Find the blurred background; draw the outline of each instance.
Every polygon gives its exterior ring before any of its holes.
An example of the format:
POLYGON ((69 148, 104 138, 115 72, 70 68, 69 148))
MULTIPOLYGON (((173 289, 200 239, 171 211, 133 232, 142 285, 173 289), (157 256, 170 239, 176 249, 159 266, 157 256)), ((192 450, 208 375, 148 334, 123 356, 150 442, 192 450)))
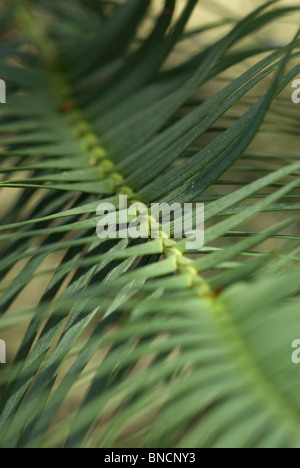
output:
MULTIPOLYGON (((292 89, 290 85, 275 102, 259 134, 243 158, 212 187, 204 194, 204 198, 198 201, 211 201, 216 193, 229 193, 236 189, 241 183, 253 181, 265 171, 267 157, 271 170, 279 166, 275 156, 284 156, 287 163, 299 158, 300 105, 293 104, 291 100, 292 89)), ((167 62, 166 70, 197 53, 204 47, 223 36, 236 21, 264 2, 259 0, 200 0, 188 25, 185 36, 167 62), (213 27, 216 23, 220 23, 217 28, 213 27), (204 28, 205 32, 197 32, 204 28)), ((241 48, 258 49, 263 46, 274 47, 287 44, 294 36, 300 24, 300 17, 298 13, 283 18, 240 43, 237 50, 241 48)), ((271 76, 250 92, 222 118, 191 148, 191 152, 197 151, 228 127, 264 94, 272 78, 271 76)), ((206 84, 200 89, 179 113, 184 113, 192 106, 207 99, 247 69, 254 63, 262 58, 264 54, 258 54, 231 68, 206 84)), ((34 305, 39 301, 51 277, 45 275, 32 281, 11 307, 11 311, 34 305)), ((260 231, 278 219, 282 221, 286 214, 278 212, 263 214, 240 228, 255 232, 260 231)), ((9 344, 8 358, 11 363, 25 330, 21 327, 4 337, 9 344)), ((0 215, 7 213, 18 193, 18 189, 4 189, 1 193, 0 215)), ((139 32, 137 40, 142 39, 156 19, 158 11, 164 0, 156 0, 156 6, 139 32)), ((40 272, 58 265, 64 252, 50 256, 40 268, 40 272)), ((21 269, 24 263, 20 262, 3 281, 11 280, 21 269)), ((261 251, 272 249, 273 240, 260 246, 261 251)), ((288 0, 280 3, 288 5, 299 5, 299 0, 288 0)), ((235 241, 229 238, 222 240, 222 246, 235 241)), ((295 228, 294 234, 300 234, 300 228, 295 228)), ((70 398, 67 404, 72 405, 70 398)), ((14 174, 17 179, 20 174, 14 174)), ((221 246, 219 241, 215 246, 221 246)), ((185 0, 180 3, 185 5, 185 0)))

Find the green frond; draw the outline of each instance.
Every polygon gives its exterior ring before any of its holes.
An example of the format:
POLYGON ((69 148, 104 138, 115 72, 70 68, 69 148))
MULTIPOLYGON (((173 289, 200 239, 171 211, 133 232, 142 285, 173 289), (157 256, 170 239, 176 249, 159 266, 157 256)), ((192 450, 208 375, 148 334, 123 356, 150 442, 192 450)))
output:
MULTIPOLYGON (((5 0, 0 12, 0 78, 7 83, 7 104, 0 104, 0 187, 2 202, 0 229, 0 337, 7 342, 8 362, 0 374, 0 448, 125 448, 294 448, 300 445, 299 368, 292 361, 293 343, 298 337, 300 277, 300 205, 299 118, 291 97, 291 83, 300 76, 300 40, 295 25, 299 19, 300 7, 278 0, 263 2, 239 20, 218 4, 214 20, 191 22, 216 5, 195 0, 129 0, 108 2, 100 0, 5 0), (171 223, 171 233, 158 239, 99 239, 95 231, 103 216, 96 214, 99 202, 112 203, 122 216, 119 195, 126 195, 131 203, 205 203, 205 242, 203 248, 189 250, 186 239, 175 239, 175 222, 171 223), (285 41, 275 33, 286 28, 285 41)), ((193 227, 198 222, 193 211, 193 227)))

